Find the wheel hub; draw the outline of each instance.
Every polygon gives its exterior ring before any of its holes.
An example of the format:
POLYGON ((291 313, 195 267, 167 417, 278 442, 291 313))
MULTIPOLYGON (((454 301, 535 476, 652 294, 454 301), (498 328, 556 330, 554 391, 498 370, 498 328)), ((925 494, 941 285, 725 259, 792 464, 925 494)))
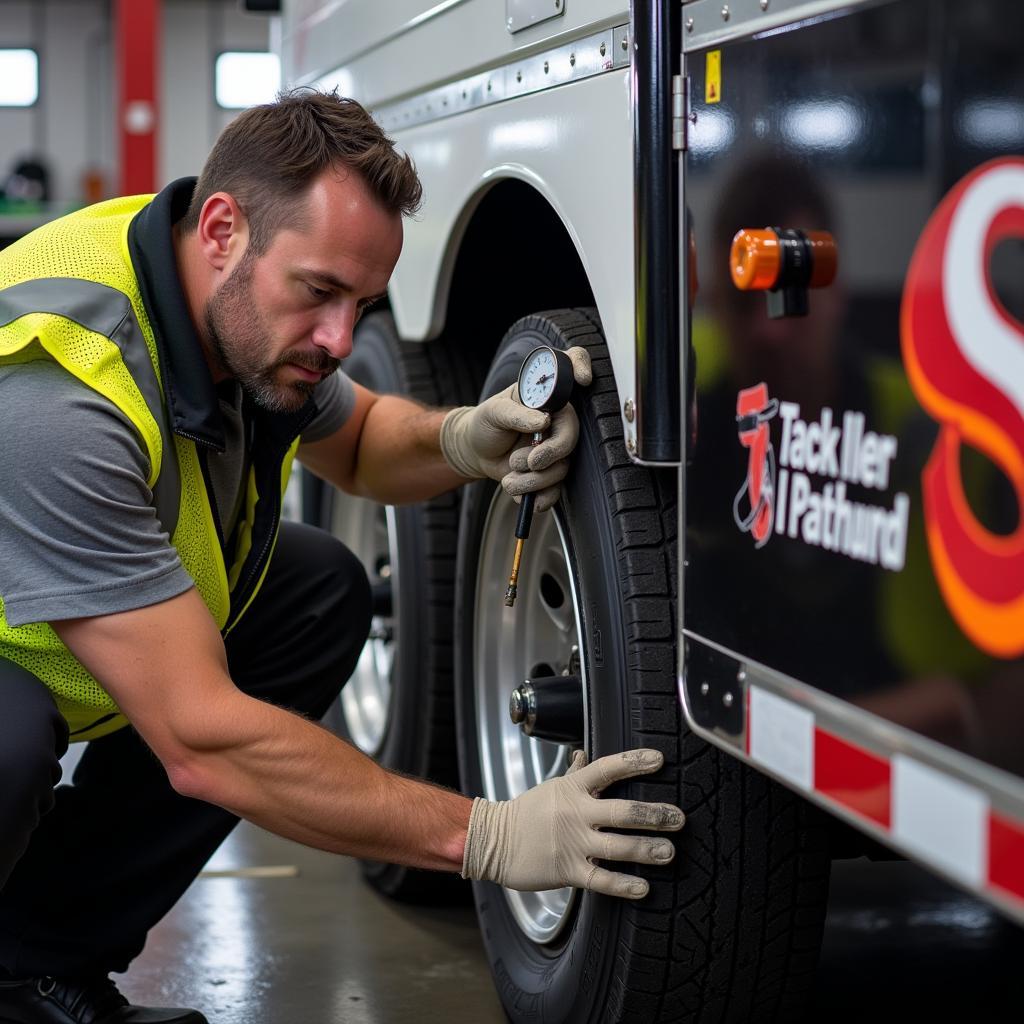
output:
POLYGON ((513 723, 519 725, 526 735, 572 746, 582 746, 584 738, 584 704, 581 678, 577 675, 564 675, 526 679, 510 696, 509 713, 513 723))

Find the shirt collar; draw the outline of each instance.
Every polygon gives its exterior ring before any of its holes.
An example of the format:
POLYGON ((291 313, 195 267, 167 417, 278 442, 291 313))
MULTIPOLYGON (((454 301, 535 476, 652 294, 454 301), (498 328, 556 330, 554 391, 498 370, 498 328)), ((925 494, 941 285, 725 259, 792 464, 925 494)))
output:
POLYGON ((172 237, 173 225, 186 214, 197 178, 189 177, 173 181, 154 197, 132 220, 128 234, 129 250, 156 343, 166 400, 174 432, 222 452, 225 448, 225 435, 216 389, 188 308, 178 273, 172 237))

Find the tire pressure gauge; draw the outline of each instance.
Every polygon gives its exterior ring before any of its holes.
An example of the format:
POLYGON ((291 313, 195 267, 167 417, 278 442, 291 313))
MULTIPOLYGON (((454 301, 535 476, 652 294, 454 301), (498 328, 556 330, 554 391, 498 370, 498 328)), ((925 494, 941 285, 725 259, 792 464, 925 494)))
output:
MULTIPOLYGON (((518 378, 518 389, 520 401, 524 406, 553 414, 563 408, 569 401, 574 383, 573 364, 565 352, 542 346, 531 351, 524 360, 518 378)), ((531 525, 535 499, 534 493, 527 493, 521 497, 520 511, 515 532, 516 544, 514 559, 504 602, 507 607, 513 607, 516 598, 518 577, 524 541, 528 538, 531 525)), ((532 435, 531 445, 539 445, 543 439, 543 432, 538 432, 532 435)))
POLYGON ((543 346, 532 350, 524 360, 518 379, 519 396, 523 405, 529 408, 550 412, 558 411, 566 405, 570 398, 574 380, 572 362, 564 352, 543 346))

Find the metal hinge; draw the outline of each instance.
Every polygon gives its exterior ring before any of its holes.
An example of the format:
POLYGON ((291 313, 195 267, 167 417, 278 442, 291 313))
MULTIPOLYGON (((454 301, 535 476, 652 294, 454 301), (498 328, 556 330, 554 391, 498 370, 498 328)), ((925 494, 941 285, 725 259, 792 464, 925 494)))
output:
POLYGON ((689 111, 689 76, 675 75, 672 79, 672 150, 685 151, 688 147, 688 128, 690 120, 689 111))

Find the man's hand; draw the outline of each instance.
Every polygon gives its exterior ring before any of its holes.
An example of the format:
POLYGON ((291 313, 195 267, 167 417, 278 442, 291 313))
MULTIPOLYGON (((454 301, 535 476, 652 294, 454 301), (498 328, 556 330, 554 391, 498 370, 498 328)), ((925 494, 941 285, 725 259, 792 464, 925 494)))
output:
POLYGON ((640 878, 607 870, 592 863, 596 859, 666 865, 674 856, 674 844, 661 837, 639 837, 599 831, 599 827, 677 831, 684 825, 684 814, 673 805, 597 798, 593 795, 616 781, 659 770, 664 760, 660 752, 648 748, 603 757, 588 766, 581 750, 564 776, 545 782, 511 801, 491 802, 478 798, 474 801, 464 855, 462 877, 492 881, 517 890, 538 891, 570 886, 637 900, 648 893, 648 883, 640 878))
MULTIPOLYGON (((535 512, 545 511, 558 500, 560 483, 568 471, 568 458, 576 444, 579 427, 574 409, 569 404, 553 415, 526 408, 519 403, 518 386, 514 384, 476 406, 460 407, 449 412, 442 423, 440 438, 442 454, 455 471, 468 478, 488 477, 501 482, 506 492, 515 498, 529 492, 536 492, 535 512), (523 447, 524 436, 538 431, 551 432, 540 445, 523 447)), ((572 364, 576 385, 585 386, 591 384, 592 376, 589 354, 585 348, 577 346, 566 350, 572 364)))

